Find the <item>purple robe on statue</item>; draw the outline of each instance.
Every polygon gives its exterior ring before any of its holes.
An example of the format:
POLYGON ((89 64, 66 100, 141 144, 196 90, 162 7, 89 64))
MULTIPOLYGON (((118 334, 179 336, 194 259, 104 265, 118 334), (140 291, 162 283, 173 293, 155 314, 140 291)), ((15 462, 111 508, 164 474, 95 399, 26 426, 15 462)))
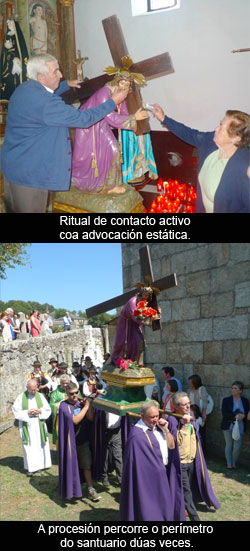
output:
MULTIPOLYGON (((72 184, 80 189, 84 192, 99 192, 111 189, 116 186, 122 185, 121 166, 121 159, 117 141, 110 127, 112 127, 131 130, 136 127, 136 121, 134 116, 129 115, 125 101, 118 106, 120 113, 115 110, 90 128, 80 128, 76 129, 72 161, 72 184), (96 167, 91 167, 94 153, 96 161, 96 167), (97 167, 98 171, 98 177, 96 174, 97 167)), ((92 95, 79 109, 84 110, 95 107, 110 99, 111 94, 109 86, 105 86, 92 95)))
MULTIPOLYGON (((172 496, 174 508, 174 521, 186 521, 181 466, 179 450, 176 440, 177 440, 177 431, 179 423, 182 425, 184 420, 169 416, 168 419, 168 427, 174 438, 176 444, 175 449, 169 451, 169 459, 167 468, 171 494, 172 496)), ((220 505, 213 491, 201 445, 197 431, 196 433, 197 449, 194 461, 194 478, 192 491, 194 499, 194 501, 199 502, 201 501, 206 503, 208 510, 212 505, 216 509, 220 509, 220 505)), ((194 430, 196 430, 193 423, 192 423, 194 430)))
POLYGON ((165 466, 163 462, 159 444, 151 429, 145 433, 140 427, 132 426, 129 433, 125 448, 123 464, 123 472, 120 502, 120 521, 173 521, 173 510, 168 480, 165 466), (150 437, 151 445, 148 439, 150 437))
MULTIPOLYGON (((82 498, 82 493, 76 447, 76 443, 73 419, 74 407, 67 400, 61 402, 59 408, 59 426, 58 441, 59 463, 59 487, 60 497, 64 499, 77 498, 82 498)), ((77 403, 78 407, 83 407, 78 403, 77 403)))
POLYGON ((111 355, 112 360, 115 365, 117 359, 125 354, 127 359, 138 360, 139 354, 142 348, 144 341, 141 323, 142 325, 142 319, 138 317, 133 316, 133 313, 136 308, 137 302, 143 300, 137 296, 134 296, 125 304, 120 313, 116 331, 115 341, 111 355))

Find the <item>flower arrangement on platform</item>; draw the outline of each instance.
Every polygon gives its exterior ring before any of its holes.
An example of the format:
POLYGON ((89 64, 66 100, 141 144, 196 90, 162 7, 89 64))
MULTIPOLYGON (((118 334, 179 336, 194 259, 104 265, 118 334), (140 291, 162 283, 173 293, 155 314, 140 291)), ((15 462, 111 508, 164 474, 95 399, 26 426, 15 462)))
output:
POLYGON ((149 318, 153 317, 158 316, 158 312, 154 309, 150 307, 146 306, 148 305, 148 302, 146 301, 139 301, 137 304, 137 306, 133 313, 134 316, 136 317, 145 318, 143 317, 149 318))
POLYGON ((179 180, 174 180, 170 179, 167 181, 163 181, 163 179, 159 177, 157 184, 157 190, 160 194, 152 201, 148 213, 191 213, 195 212, 195 202, 197 198, 196 188, 192 184, 180 183, 179 180))
POLYGON ((139 369, 139 366, 137 362, 130 359, 126 359, 120 356, 116 362, 116 365, 122 369, 124 371, 126 371, 128 369, 139 369))

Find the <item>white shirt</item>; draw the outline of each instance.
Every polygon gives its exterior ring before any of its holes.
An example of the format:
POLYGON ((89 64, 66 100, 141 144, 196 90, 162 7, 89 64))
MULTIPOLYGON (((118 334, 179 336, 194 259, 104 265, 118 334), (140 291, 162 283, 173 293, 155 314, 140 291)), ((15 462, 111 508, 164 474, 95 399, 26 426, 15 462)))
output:
POLYGON ((106 425, 108 429, 112 429, 117 428, 120 426, 121 422, 121 416, 114 414, 110 412, 106 412, 106 425))
POLYGON ((64 325, 70 326, 72 322, 71 318, 66 316, 64 316, 63 319, 64 325))
MULTIPOLYGON (((162 456, 163 464, 166 466, 168 463, 168 448, 166 440, 163 433, 159 428, 159 430, 155 427, 152 431, 158 442, 159 443, 162 456)), ((142 419, 140 419, 135 425, 135 427, 137 427, 141 429, 145 432, 148 430, 150 430, 148 426, 144 423, 142 419)))

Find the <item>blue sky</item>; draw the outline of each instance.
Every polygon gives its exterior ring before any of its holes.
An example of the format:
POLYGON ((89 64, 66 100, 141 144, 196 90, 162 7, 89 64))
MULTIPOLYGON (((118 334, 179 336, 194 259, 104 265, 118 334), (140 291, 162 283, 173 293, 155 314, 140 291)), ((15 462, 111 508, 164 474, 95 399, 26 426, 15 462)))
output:
POLYGON ((48 303, 57 308, 64 308, 68 310, 82 310, 123 293, 122 280, 122 268, 121 245, 116 243, 99 244, 59 243, 35 243, 26 249, 31 266, 17 266, 13 269, 6 269, 7 280, 0 280, 0 300, 6 302, 10 300, 37 301, 42 304, 48 303))

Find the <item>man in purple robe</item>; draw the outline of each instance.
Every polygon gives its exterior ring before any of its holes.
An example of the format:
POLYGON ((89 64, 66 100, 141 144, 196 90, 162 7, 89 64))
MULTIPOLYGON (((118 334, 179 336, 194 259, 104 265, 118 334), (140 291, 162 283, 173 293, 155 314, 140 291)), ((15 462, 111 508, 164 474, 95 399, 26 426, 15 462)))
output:
POLYGON ((154 294, 153 290, 149 287, 142 287, 139 293, 128 301, 122 309, 120 313, 116 331, 115 341, 114 344, 110 359, 106 363, 113 363, 115 364, 118 358, 122 356, 137 361, 142 367, 143 363, 144 339, 142 327, 145 322, 143 318, 134 316, 134 310, 136 309, 138 301, 147 301, 149 306, 151 306, 154 294))
POLYGON ((88 496, 94 501, 98 501, 101 497, 96 492, 93 486, 91 470, 92 462, 90 447, 89 443, 90 437, 90 431, 89 422, 94 422, 94 412, 92 406, 92 398, 79 399, 78 394, 79 390, 74 382, 72 382, 66 387, 67 399, 60 402, 59 411, 59 430, 58 439, 59 461, 59 485, 60 497, 64 499, 77 498, 82 498, 82 493, 79 469, 82 469, 88 488, 88 496))
POLYGON ((152 401, 144 403, 141 409, 141 418, 136 425, 131 427, 125 448, 123 464, 123 473, 121 490, 120 509, 120 521, 173 521, 173 505, 166 471, 166 467, 168 460, 168 448, 172 448, 175 446, 173 438, 168 428, 168 422, 164 419, 159 419, 159 407, 157 402, 152 401))
POLYGON ((169 478, 170 489, 173 501, 174 509, 174 521, 182 521, 186 520, 185 511, 187 511, 191 521, 200 521, 195 504, 201 501, 206 503, 208 510, 212 505, 216 509, 220 508, 220 504, 213 492, 199 438, 195 428, 195 424, 190 415, 190 403, 188 395, 184 392, 176 392, 173 396, 172 401, 176 413, 183 416, 183 418, 177 418, 171 415, 168 417, 169 429, 173 436, 176 444, 174 449, 169 452, 169 460, 167 469, 169 478))

